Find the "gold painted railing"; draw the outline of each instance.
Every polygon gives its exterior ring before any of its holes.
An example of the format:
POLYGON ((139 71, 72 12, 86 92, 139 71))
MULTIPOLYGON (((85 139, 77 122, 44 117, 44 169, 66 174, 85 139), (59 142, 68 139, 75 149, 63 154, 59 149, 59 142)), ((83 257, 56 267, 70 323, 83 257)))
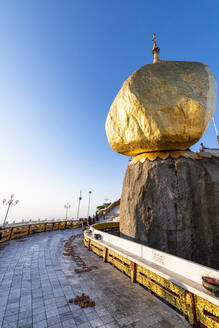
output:
POLYGON ((78 220, 71 220, 67 221, 50 222, 30 223, 11 227, 7 227, 0 231, 2 234, 2 238, 0 242, 4 242, 13 239, 30 235, 41 232, 58 230, 69 229, 71 229, 81 227, 82 222, 78 220))
POLYGON ((95 224, 95 229, 103 231, 110 231, 117 228, 119 231, 119 222, 105 222, 103 223, 99 223, 95 224))
MULTIPOLYGON (((213 328, 219 328, 219 307, 205 299, 189 291, 167 279, 163 278, 163 277, 125 257, 110 248, 106 247, 102 243, 85 233, 84 236, 84 245, 91 251, 102 257, 104 262, 110 263, 128 276, 129 276, 132 282, 137 282, 174 307, 184 315, 192 326, 202 328, 206 327, 213 328)), ((118 222, 111 222, 109 223, 101 223, 94 226, 97 230, 107 231, 107 230, 120 227, 118 222)))

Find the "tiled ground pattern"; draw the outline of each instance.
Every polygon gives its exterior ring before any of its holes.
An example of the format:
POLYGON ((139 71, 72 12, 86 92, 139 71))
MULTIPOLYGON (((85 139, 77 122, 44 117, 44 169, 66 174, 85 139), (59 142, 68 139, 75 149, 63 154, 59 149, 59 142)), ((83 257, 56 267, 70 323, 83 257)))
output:
POLYGON ((5 249, 0 251, 0 328, 71 328, 104 327, 108 328, 125 327, 178 328, 191 327, 188 323, 138 284, 132 284, 128 278, 109 264, 104 264, 100 258, 85 248, 82 243, 82 238, 78 238, 73 242, 76 246, 77 254, 89 265, 95 265, 99 268, 87 273, 76 274, 73 269, 78 268, 71 258, 62 256, 64 242, 73 234, 81 233, 81 229, 49 232, 33 235, 21 241, 14 240, 9 242, 5 249), (79 295, 83 292, 96 301, 96 307, 83 309, 74 304, 69 304, 68 299, 79 295))

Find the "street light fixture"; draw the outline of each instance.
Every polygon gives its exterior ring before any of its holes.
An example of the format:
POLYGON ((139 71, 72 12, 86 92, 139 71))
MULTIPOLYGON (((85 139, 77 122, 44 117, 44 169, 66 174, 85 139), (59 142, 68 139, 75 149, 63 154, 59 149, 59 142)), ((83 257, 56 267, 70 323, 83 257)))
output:
POLYGON ((68 209, 72 206, 68 203, 65 205, 64 204, 64 208, 66 208, 66 221, 67 219, 68 209))
POLYGON ((90 205, 90 201, 91 193, 93 192, 89 191, 89 195, 88 206, 88 212, 87 217, 89 217, 90 205))
POLYGON ((9 211, 9 210, 12 204, 14 206, 18 204, 19 200, 14 201, 14 194, 11 194, 11 198, 7 201, 6 199, 3 199, 3 205, 8 205, 7 211, 5 217, 3 224, 3 228, 5 225, 5 224, 9 211))

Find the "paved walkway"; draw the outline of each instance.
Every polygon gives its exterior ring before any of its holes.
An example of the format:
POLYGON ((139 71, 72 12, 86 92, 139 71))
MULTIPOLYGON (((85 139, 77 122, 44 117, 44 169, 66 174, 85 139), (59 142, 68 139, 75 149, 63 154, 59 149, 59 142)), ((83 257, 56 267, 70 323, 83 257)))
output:
POLYGON ((76 254, 80 256, 88 266, 93 265, 99 267, 89 272, 77 274, 73 271, 78 268, 71 258, 62 255, 65 241, 73 234, 81 233, 81 229, 70 230, 40 233, 19 241, 15 240, 9 242, 5 249, 0 251, 0 328, 7 328, 77 328, 98 327, 106 328, 123 327, 179 328, 190 327, 181 317, 138 284, 132 284, 128 278, 109 264, 104 264, 98 256, 88 251, 82 244, 82 237, 76 238, 73 242, 76 254), (83 292, 96 302, 96 306, 82 309, 73 303, 68 303, 68 298, 74 298, 83 292))

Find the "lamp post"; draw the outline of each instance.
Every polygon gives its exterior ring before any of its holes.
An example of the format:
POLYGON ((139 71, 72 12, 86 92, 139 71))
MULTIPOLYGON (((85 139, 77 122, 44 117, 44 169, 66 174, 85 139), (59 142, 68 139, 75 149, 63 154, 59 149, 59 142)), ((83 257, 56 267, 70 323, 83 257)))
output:
POLYGON ((79 219, 79 214, 80 206, 80 202, 82 199, 82 195, 81 197, 82 192, 80 189, 80 193, 78 206, 77 215, 77 219, 79 219))
POLYGON ((218 143, 219 145, 219 137, 218 132, 214 118, 213 116, 213 122, 215 130, 216 136, 218 143))
POLYGON ((5 217, 3 224, 3 228, 4 227, 9 211, 9 210, 12 204, 14 206, 18 204, 19 200, 14 201, 14 194, 12 194, 10 199, 8 201, 5 199, 3 199, 3 205, 8 205, 7 211, 5 217))
POLYGON ((66 221, 67 219, 68 209, 72 206, 68 203, 65 205, 64 204, 64 208, 66 208, 66 221))
POLYGON ((89 191, 89 195, 88 206, 88 212, 87 217, 89 217, 90 205, 90 201, 91 193, 93 192, 89 191))

